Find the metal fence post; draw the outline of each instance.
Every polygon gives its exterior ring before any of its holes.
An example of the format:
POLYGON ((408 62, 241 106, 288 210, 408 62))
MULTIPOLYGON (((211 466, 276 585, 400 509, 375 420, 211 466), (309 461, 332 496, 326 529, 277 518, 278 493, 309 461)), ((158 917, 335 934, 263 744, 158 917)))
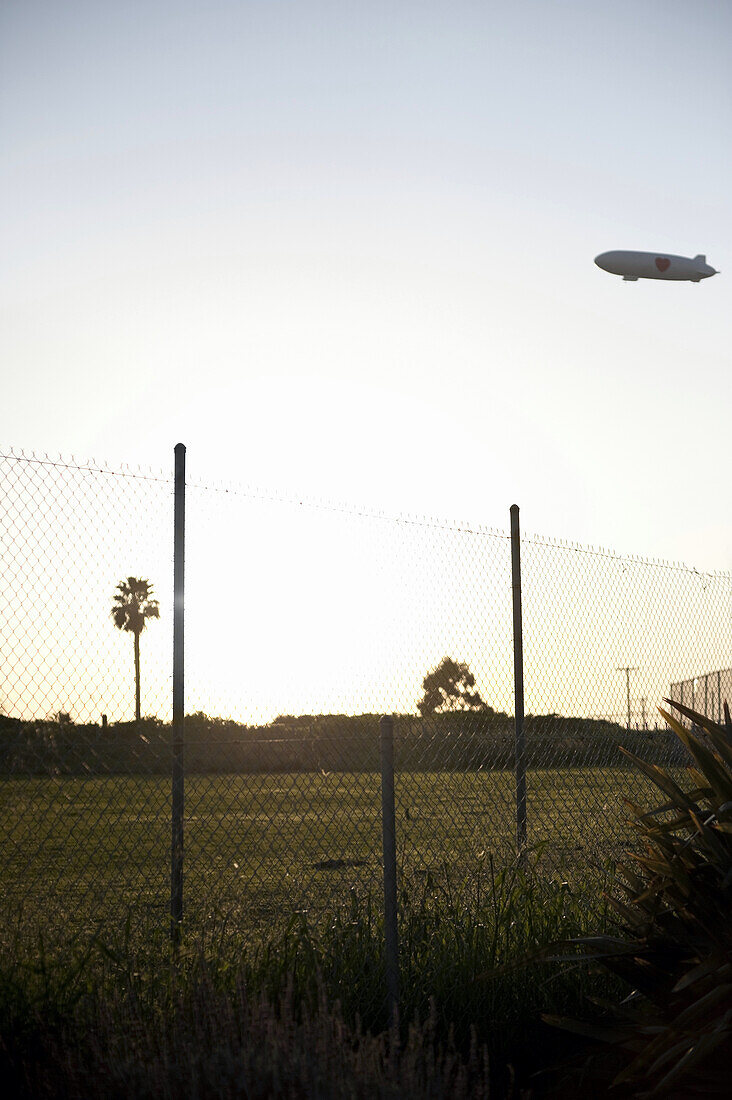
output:
POLYGON ((179 442, 175 447, 174 532, 174 595, 173 618, 173 715, 172 738, 172 789, 171 812, 172 826, 171 849, 171 933, 174 943, 178 941, 183 914, 183 840, 184 772, 183 752, 184 744, 184 560, 185 538, 185 446, 179 442))
POLYGON ((385 965, 388 1009, 390 1026, 395 1023, 398 1017, 399 985, 397 896, 395 817, 393 731, 393 717, 384 715, 380 720, 380 743, 382 810, 382 825, 385 937, 385 965))
POLYGON ((527 813, 526 758, 524 724, 524 689, 520 548, 519 506, 514 504, 510 509, 512 570, 514 665, 515 727, 516 822, 516 835, 519 860, 524 863, 527 840, 527 813))

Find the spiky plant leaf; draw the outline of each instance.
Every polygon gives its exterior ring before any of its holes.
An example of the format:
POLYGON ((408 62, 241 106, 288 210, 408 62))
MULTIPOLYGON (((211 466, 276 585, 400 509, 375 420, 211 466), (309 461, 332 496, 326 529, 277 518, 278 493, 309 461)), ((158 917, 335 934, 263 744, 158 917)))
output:
POLYGON ((633 1090, 633 1097, 727 1095, 730 1087, 727 1066, 732 1055, 732 726, 726 704, 724 726, 667 699, 670 704, 694 724, 691 731, 667 711, 660 711, 695 763, 688 770, 685 790, 667 771, 625 752, 664 795, 663 803, 649 811, 627 802, 643 851, 629 853, 633 863, 618 867, 617 894, 607 897, 620 925, 618 937, 589 937, 561 944, 563 958, 573 947, 587 959, 595 960, 627 982, 634 994, 602 1022, 548 1021, 594 1038, 601 1036, 625 1055, 625 1064, 613 1083, 633 1090))

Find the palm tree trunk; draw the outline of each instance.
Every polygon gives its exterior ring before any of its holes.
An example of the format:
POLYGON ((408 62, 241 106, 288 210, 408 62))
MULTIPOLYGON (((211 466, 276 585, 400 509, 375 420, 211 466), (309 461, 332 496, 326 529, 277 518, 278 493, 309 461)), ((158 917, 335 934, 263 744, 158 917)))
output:
POLYGON ((136 689, 135 704, 136 720, 139 724, 141 718, 140 665, 139 633, 135 631, 134 638, 135 679, 136 689))

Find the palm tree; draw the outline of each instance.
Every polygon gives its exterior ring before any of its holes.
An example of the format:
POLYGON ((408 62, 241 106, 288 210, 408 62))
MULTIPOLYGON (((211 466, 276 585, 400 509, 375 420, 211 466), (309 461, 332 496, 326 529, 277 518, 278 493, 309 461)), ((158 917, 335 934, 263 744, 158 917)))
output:
POLYGON ((157 600, 152 598, 152 586, 148 580, 128 576, 127 580, 118 584, 111 613, 116 627, 125 631, 132 632, 134 636, 134 651, 136 688, 135 703, 136 720, 140 722, 140 662, 139 639, 148 619, 159 618, 159 605, 157 600))

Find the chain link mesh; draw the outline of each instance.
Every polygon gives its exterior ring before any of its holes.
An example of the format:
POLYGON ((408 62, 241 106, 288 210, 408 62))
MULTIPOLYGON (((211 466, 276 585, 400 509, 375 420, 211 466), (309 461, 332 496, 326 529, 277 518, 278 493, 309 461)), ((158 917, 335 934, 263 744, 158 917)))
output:
MULTIPOLYGON (((511 557, 509 534, 473 526, 382 515, 188 482, 186 508, 185 915, 194 924, 224 917, 239 929, 270 931, 303 909, 316 916, 353 903, 382 904, 379 714, 395 715, 397 853, 401 888, 408 891, 448 867, 454 879, 471 880, 488 858, 508 863, 517 851, 511 557)), ((0 690, 0 823, 2 920, 9 927, 20 911, 40 914, 50 936, 143 911, 166 923, 169 902, 172 651, 173 477, 10 453, 0 457, 2 589, 0 599, 3 669, 0 690), (160 609, 140 633, 141 716, 135 714, 134 632, 117 629, 111 613, 117 586, 131 577, 150 581, 160 609)), ((526 835, 547 874, 578 878, 629 843, 623 798, 647 800, 649 787, 620 751, 621 744, 650 761, 683 768, 684 753, 658 717, 657 706, 669 694, 716 716, 732 683, 730 641, 732 578, 526 535, 521 544, 527 788, 526 835)))
POLYGON ((142 907, 164 905, 169 871, 169 793, 163 777, 170 773, 172 545, 172 481, 149 472, 115 471, 100 466, 12 453, 0 457, 0 634, 3 655, 0 688, 0 766, 3 924, 7 927, 39 919, 49 943, 81 925, 91 928, 107 915, 124 915, 129 901, 142 907), (140 722, 136 721, 136 683, 133 633, 115 627, 111 612, 117 585, 132 577, 148 580, 161 608, 160 620, 150 619, 140 637, 140 722))

